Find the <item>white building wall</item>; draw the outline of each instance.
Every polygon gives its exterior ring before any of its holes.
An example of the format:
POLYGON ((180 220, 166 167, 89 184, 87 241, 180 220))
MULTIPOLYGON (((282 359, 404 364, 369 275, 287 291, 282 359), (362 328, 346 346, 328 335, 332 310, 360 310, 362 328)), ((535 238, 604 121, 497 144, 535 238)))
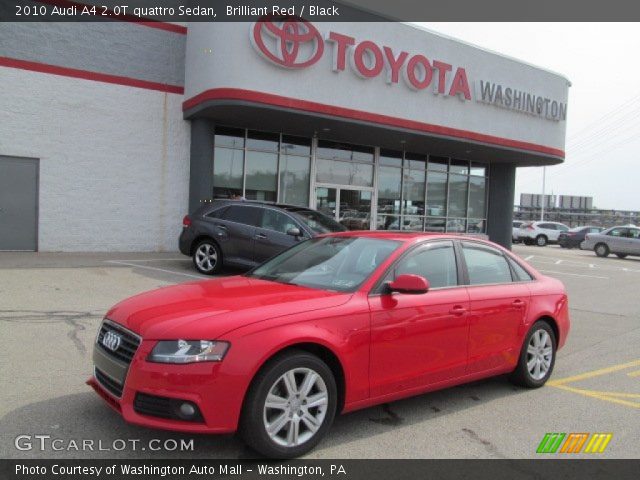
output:
POLYGON ((0 67, 0 155, 40 158, 39 205, 39 251, 174 251, 188 203, 190 133, 189 123, 182 118, 182 95, 0 67))

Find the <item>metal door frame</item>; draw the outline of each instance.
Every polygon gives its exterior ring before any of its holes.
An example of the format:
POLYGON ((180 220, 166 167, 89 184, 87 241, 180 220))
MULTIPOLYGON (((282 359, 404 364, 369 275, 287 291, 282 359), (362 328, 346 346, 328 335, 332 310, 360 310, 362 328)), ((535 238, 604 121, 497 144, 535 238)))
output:
POLYGON ((339 222, 340 214, 340 206, 341 190, 366 191, 371 193, 370 218, 370 230, 374 230, 374 199, 375 191, 374 187, 368 187, 344 185, 340 184, 322 183, 315 182, 313 188, 313 204, 310 208, 317 209, 317 196, 315 190, 318 188, 332 188, 336 190, 336 210, 334 218, 335 222, 339 222))

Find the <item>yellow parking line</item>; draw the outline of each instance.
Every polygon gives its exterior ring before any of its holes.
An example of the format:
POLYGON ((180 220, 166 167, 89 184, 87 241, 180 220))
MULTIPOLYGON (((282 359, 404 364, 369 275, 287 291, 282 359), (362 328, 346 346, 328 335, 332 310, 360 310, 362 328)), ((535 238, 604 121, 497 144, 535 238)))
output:
POLYGON ((638 366, 640 366, 640 360, 636 360, 634 361, 605 368, 561 379, 551 381, 546 384, 553 386, 559 386, 567 383, 579 381, 603 375, 621 370, 638 366))
POLYGON ((640 409, 640 403, 636 402, 632 402, 611 396, 601 394, 601 393, 588 390, 579 389, 571 387, 562 384, 560 385, 552 385, 557 388, 589 397, 611 402, 629 407, 640 409))
POLYGON ((636 377, 640 376, 640 371, 634 371, 636 372, 631 372, 627 374, 627 376, 632 377, 636 377))

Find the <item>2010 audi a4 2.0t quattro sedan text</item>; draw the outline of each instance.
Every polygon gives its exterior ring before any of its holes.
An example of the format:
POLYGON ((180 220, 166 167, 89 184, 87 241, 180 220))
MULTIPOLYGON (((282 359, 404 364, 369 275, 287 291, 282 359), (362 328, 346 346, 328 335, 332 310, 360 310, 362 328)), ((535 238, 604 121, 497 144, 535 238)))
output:
POLYGON ((283 458, 298 456, 312 449, 327 432, 336 414, 508 372, 513 382, 531 388, 543 386, 553 371, 556 352, 565 342, 570 328, 566 292, 560 281, 541 275, 513 254, 487 241, 441 234, 382 232, 342 232, 304 241, 246 274, 172 286, 137 295, 114 306, 102 322, 94 349, 94 374, 88 382, 127 421, 145 426, 189 432, 224 433, 239 431, 245 441, 262 454, 283 458))

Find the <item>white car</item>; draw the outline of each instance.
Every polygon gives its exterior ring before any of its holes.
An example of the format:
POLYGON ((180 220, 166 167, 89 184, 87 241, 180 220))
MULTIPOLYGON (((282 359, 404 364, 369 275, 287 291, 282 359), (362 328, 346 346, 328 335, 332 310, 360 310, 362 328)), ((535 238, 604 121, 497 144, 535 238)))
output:
POLYGON ((519 241, 519 230, 520 228, 525 222, 521 220, 513 220, 512 225, 512 242, 514 243, 518 243, 519 241))
POLYGON ((528 245, 534 244, 538 246, 545 246, 550 243, 557 243, 560 233, 570 230, 569 227, 561 223, 557 222, 535 221, 537 222, 527 222, 521 225, 518 230, 518 240, 523 242, 528 245))

